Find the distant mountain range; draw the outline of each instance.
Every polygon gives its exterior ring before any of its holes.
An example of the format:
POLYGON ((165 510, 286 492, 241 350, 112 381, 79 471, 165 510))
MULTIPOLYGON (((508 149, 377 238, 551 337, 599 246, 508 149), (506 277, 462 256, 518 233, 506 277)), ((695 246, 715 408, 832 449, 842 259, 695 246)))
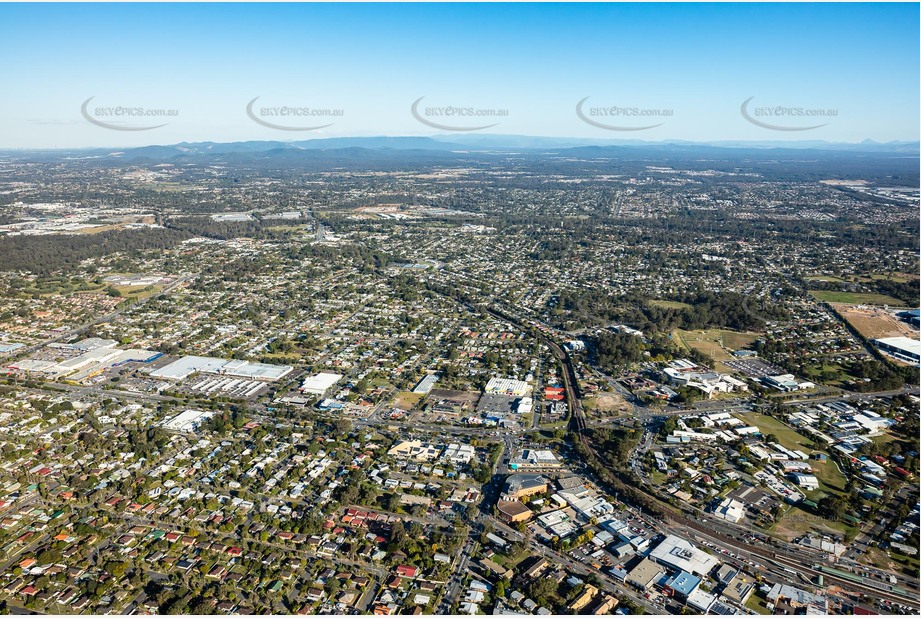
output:
POLYGON ((567 154, 582 156, 590 154, 594 156, 625 154, 638 155, 642 152, 662 154, 672 152, 686 155, 692 152, 730 155, 732 150, 760 151, 762 156, 768 153, 781 154, 785 152, 822 151, 829 153, 857 153, 919 156, 921 145, 918 141, 895 141, 883 143, 868 140, 858 143, 829 142, 820 140, 786 141, 728 141, 698 142, 677 140, 657 141, 543 137, 531 136, 477 134, 454 134, 429 137, 398 136, 322 138, 298 141, 251 141, 222 143, 212 142, 182 143, 171 145, 155 145, 124 149, 99 148, 56 150, 6 150, 7 154, 26 153, 77 157, 81 158, 146 159, 157 160, 203 158, 240 159, 261 158, 288 158, 307 151, 334 151, 347 160, 375 153, 374 158, 397 151, 405 155, 414 152, 421 156, 426 152, 468 154, 473 152, 498 154, 516 152, 567 154))

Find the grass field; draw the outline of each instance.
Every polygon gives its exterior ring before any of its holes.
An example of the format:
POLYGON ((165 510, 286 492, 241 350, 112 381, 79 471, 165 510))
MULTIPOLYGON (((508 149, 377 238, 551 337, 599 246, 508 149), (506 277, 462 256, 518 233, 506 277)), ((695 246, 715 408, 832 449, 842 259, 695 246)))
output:
POLYGON ((842 277, 831 275, 810 275, 803 278, 810 281, 823 281, 839 283, 850 282, 867 283, 884 280, 893 282, 902 283, 918 279, 918 276, 907 273, 892 273, 890 274, 876 273, 871 274, 849 275, 842 277))
POLYGON ((822 281, 829 282, 842 283, 846 281, 840 277, 832 275, 811 275, 803 278, 808 281, 822 281))
POLYGON ((820 487, 827 493, 831 492, 844 493, 845 491, 846 479, 844 475, 838 468, 836 463, 832 459, 828 459, 824 462, 814 461, 810 461, 811 466, 815 472, 815 475, 820 482, 820 487))
POLYGON ((673 309, 690 309, 691 305, 681 302, 676 301, 660 300, 652 300, 648 301, 649 305, 658 307, 662 308, 673 309))
POLYGON ((134 299, 148 297, 157 294, 165 287, 161 285, 145 286, 141 286, 115 286, 115 288, 123 297, 134 299))
POLYGON ((778 523, 773 526, 770 532, 789 541, 808 532, 813 531, 823 534, 839 535, 844 537, 846 543, 854 539, 859 532, 857 528, 842 521, 836 521, 810 513, 796 506, 790 506, 786 511, 778 523))
POLYGON ((876 274, 862 275, 851 277, 852 280, 859 282, 869 282, 877 280, 886 280, 898 283, 903 283, 918 279, 918 276, 906 273, 900 273, 884 274, 874 273, 876 274))
POLYGON ((22 291, 27 294, 39 294, 45 297, 57 295, 65 295, 89 292, 95 292, 104 291, 106 284, 98 284, 87 281, 73 282, 66 282, 50 281, 37 284, 33 287, 22 288, 22 291))
POLYGON ((270 231, 281 232, 293 232, 302 231, 306 230, 308 226, 305 224, 297 224, 293 225, 280 225, 270 226, 265 229, 270 231))
POLYGON ((411 410, 414 406, 418 404, 425 395, 420 393, 405 392, 401 392, 396 395, 393 404, 395 408, 406 411, 411 410))
POLYGON ((839 385, 845 380, 854 379, 854 377, 847 373, 841 365, 836 363, 826 363, 819 366, 809 366, 804 369, 803 375, 814 382, 834 386, 839 385))
POLYGON ((796 431, 791 427, 776 419, 770 416, 752 412, 736 415, 750 424, 758 427, 762 434, 766 436, 772 434, 776 436, 779 443, 789 449, 802 450, 808 454, 813 450, 812 447, 806 445, 811 444, 811 440, 796 431))
POLYGON ((286 363, 294 363, 299 362, 301 358, 301 354, 294 352, 280 352, 276 353, 268 353, 261 356, 262 359, 270 359, 280 361, 286 363))
POLYGON ((872 293, 856 293, 839 291, 819 290, 810 290, 810 292, 818 301, 834 303, 877 305, 904 306, 903 302, 887 295, 872 293))
POLYGON ((892 566, 899 565, 897 568, 904 574, 916 577, 919 571, 919 560, 917 555, 913 556, 907 556, 891 550, 890 555, 894 564, 892 566))
MULTIPOLYGON (((724 329, 708 329, 691 331, 677 330, 673 332, 673 337, 678 344, 688 348, 694 348, 708 355, 716 361, 725 361, 733 358, 729 351, 741 349, 752 343, 760 336, 756 333, 731 331, 724 329)), ((723 371, 730 371, 726 367, 723 371)))

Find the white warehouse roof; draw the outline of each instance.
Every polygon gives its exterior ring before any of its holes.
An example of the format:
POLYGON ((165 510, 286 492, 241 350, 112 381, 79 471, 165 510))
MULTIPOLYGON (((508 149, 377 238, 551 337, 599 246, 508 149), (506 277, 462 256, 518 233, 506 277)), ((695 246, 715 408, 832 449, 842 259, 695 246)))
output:
POLYGON ((319 373, 306 379, 301 386, 300 390, 304 392, 318 395, 322 395, 331 387, 344 377, 340 374, 330 373, 319 373))
POLYGON ((669 535, 657 546, 650 552, 649 557, 662 564, 700 576, 705 576, 720 562, 717 558, 701 550, 688 541, 675 535, 669 535))

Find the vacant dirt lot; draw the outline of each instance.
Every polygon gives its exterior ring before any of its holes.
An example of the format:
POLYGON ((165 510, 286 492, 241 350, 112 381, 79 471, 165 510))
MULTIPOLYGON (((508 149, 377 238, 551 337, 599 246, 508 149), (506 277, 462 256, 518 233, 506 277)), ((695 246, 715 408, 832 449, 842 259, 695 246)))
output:
POLYGON ((604 393, 597 393, 590 395, 584 399, 583 404, 584 408, 591 413, 597 413, 598 415, 623 414, 629 412, 631 409, 630 405, 617 393, 613 392, 606 392, 604 393))
POLYGON ((835 309, 859 332, 868 339, 899 336, 917 337, 917 333, 906 324, 902 323, 885 310, 872 307, 859 308, 855 306, 846 304, 834 304, 835 309))

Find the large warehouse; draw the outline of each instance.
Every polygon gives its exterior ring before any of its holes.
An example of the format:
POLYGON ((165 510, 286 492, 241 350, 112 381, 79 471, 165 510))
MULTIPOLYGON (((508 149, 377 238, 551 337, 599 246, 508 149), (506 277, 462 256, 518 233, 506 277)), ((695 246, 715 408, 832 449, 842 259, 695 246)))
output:
POLYGON ((201 372, 272 382, 282 378, 293 370, 293 366, 268 364, 239 360, 229 360, 211 357, 185 356, 180 359, 150 373, 150 377, 172 380, 181 380, 195 373, 201 372))
POLYGON ((902 336, 876 339, 872 341, 881 351, 899 360, 917 365, 921 362, 921 341, 902 336))
POLYGON ((302 384, 300 388, 302 392, 321 396, 325 394, 327 390, 344 377, 340 374, 322 372, 307 378, 302 384))

